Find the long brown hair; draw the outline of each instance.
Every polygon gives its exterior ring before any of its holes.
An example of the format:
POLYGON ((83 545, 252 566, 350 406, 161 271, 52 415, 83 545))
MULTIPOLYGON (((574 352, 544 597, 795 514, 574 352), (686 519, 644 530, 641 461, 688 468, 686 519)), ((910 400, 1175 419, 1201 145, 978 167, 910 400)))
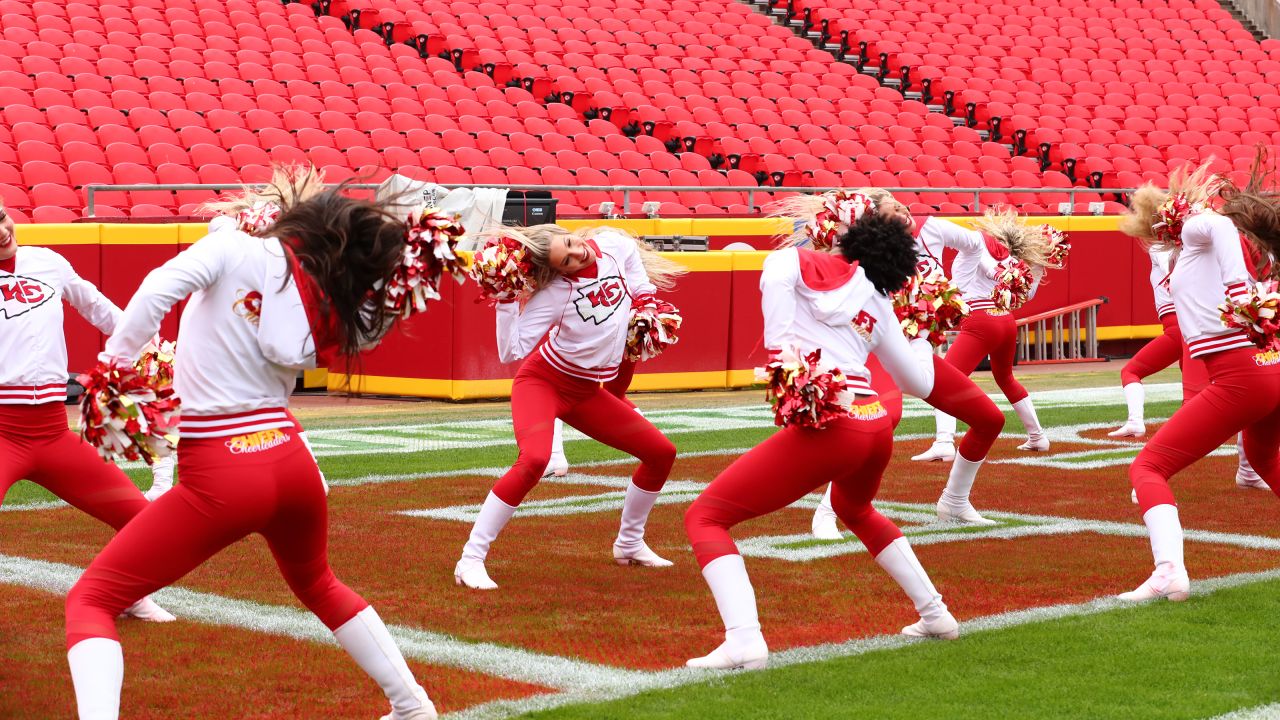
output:
MULTIPOLYGON (((1243 188, 1237 187, 1230 179, 1225 180, 1218 193, 1224 202, 1219 212, 1233 221, 1236 226, 1261 253, 1273 259, 1280 258, 1280 195, 1275 188, 1276 171, 1265 146, 1259 146, 1251 168, 1249 180, 1243 188)), ((1280 276, 1280 269, 1272 262, 1272 276, 1280 276)))
POLYGON ((345 196, 345 184, 325 190, 287 208, 270 232, 292 251, 293 259, 314 282, 321 294, 321 313, 335 318, 339 334, 338 342, 341 354, 349 358, 356 357, 365 343, 382 335, 395 319, 386 306, 386 286, 399 262, 406 241, 406 227, 381 205, 345 196))

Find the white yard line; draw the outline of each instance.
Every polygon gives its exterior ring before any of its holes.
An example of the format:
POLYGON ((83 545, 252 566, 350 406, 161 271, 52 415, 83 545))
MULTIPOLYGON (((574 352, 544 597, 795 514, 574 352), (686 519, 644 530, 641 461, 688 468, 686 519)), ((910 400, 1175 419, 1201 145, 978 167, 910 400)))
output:
POLYGON ((1280 720, 1280 703, 1273 703, 1269 704, 1248 708, 1246 708, 1213 717, 1208 720, 1280 720))
MULTIPOLYGON (((593 691, 620 689, 630 686, 641 672, 611 667, 489 643, 463 641, 445 634, 389 624, 389 629, 406 656, 424 662, 460 668, 471 671, 560 690, 593 691)), ((270 605, 175 587, 156 592, 152 597, 182 620, 241 629, 337 646, 330 631, 311 613, 294 607, 270 605)), ((16 585, 65 595, 84 569, 69 565, 0 554, 0 584, 16 585)))

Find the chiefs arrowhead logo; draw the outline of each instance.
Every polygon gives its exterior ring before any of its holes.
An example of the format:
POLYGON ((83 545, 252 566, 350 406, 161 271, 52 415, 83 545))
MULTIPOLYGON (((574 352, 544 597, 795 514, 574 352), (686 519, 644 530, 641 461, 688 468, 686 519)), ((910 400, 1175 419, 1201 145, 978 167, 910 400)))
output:
POLYGON ((5 319, 12 319, 23 315, 44 304, 57 295, 53 287, 37 279, 14 275, 0 276, 0 315, 5 319))
POLYGON ((876 321, 875 317, 863 310, 855 318, 852 323, 854 330, 865 340, 870 341, 873 333, 876 321))
POLYGON ((628 296, 624 284, 619 276, 608 276, 577 288, 574 303, 575 309, 582 320, 592 322, 596 325, 600 325, 614 314, 628 296))

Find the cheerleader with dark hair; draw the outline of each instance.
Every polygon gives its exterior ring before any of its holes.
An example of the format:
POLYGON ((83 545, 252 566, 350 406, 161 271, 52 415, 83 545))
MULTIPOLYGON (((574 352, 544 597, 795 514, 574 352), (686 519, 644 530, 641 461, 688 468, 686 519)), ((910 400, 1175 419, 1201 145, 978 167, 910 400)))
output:
POLYGON ((820 427, 792 422, 724 470, 693 503, 685 515, 686 530, 725 627, 725 642, 707 656, 690 660, 688 666, 707 668, 758 668, 766 665, 768 649, 759 625, 754 590, 728 529, 741 522, 782 509, 827 482, 831 482, 833 509, 913 602, 922 619, 902 631, 910 636, 956 638, 959 627, 898 528, 871 506, 891 454, 893 429, 888 413, 876 396, 866 369, 867 357, 874 352, 899 386, 913 395, 929 397, 934 385, 932 348, 926 340, 905 340, 888 297, 916 271, 914 243, 905 223, 873 212, 863 212, 839 240, 840 255, 795 248, 778 250, 767 257, 761 279, 765 345, 775 359, 793 353, 802 367, 811 353, 820 351, 820 366, 847 379, 847 390, 838 397, 839 411, 832 411, 820 427))

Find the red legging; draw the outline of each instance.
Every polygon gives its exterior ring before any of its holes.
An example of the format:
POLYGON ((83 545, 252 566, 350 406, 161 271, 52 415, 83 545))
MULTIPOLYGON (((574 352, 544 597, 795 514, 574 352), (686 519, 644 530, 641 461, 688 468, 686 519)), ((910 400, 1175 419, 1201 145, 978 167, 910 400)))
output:
POLYGON ((620 365, 617 377, 604 383, 603 386, 606 391, 634 408, 635 406, 626 396, 635 372, 637 361, 624 358, 620 365))
POLYGON ((1208 385, 1208 373, 1203 360, 1191 358, 1178 326, 1176 313, 1170 312, 1159 317, 1164 329, 1163 334, 1151 340, 1125 365, 1121 372, 1122 385, 1140 382, 1145 378, 1178 362, 1182 372, 1183 402, 1187 402, 1208 385))
POLYGON ((874 557, 903 533, 871 505, 891 456, 893 429, 887 413, 874 398, 860 398, 856 406, 872 416, 839 418, 818 429, 787 426, 739 458, 711 482, 685 513, 685 527, 700 567, 721 556, 739 553, 727 530, 738 523, 782 509, 827 482, 832 482, 832 507, 840 519, 864 544, 874 557))
POLYGON ((1156 505, 1176 503, 1167 480, 1197 460, 1205 456, 1243 430, 1245 455, 1256 471, 1280 495, 1280 364, 1266 364, 1270 359, 1253 349, 1241 348, 1212 354, 1204 358, 1212 382, 1207 388, 1177 410, 1173 416, 1146 444, 1130 468, 1130 478, 1143 513, 1156 505))
MULTIPOLYGON (((989 397, 965 375, 936 354, 933 359, 935 380, 932 393, 924 400, 930 405, 966 423, 970 429, 958 447, 961 456, 974 462, 986 457, 1003 428, 1005 419, 1003 414, 989 397)), ((893 427, 897 426, 902 416, 903 403, 902 394, 892 379, 879 363, 875 355, 870 355, 867 365, 871 373, 871 385, 890 414, 893 427)))
POLYGON ((68 429, 66 413, 62 404, 55 402, 36 405, 0 405, 0 503, 11 486, 23 478, 28 479, 45 488, 74 507, 119 530, 150 503, 117 466, 102 459, 93 448, 68 429))
POLYGON ((550 459, 554 422, 557 417, 595 440, 638 458, 641 462, 631 479, 642 490, 658 492, 666 482, 676 454, 675 445, 630 405, 604 389, 599 383, 566 375, 550 365, 536 350, 523 362, 513 382, 511 403, 513 422, 519 455, 515 465, 495 484, 493 491, 503 502, 517 507, 539 480, 550 459))
POLYGON ((119 612, 139 598, 175 582, 222 549, 252 533, 263 534, 290 589, 329 629, 336 629, 368 606, 366 602, 334 576, 327 558, 327 504, 317 464, 293 428, 230 438, 183 439, 179 446, 179 472, 183 481, 156 501, 115 536, 89 566, 66 598, 66 647, 92 637, 118 639, 114 621, 119 612))
POLYGON ((960 333, 946 354, 946 361, 967 376, 972 374, 985 355, 990 357, 991 372, 997 384, 1010 403, 1016 403, 1026 398, 1029 394, 1013 375, 1013 366, 1016 350, 1016 321, 1011 313, 994 314, 987 310, 975 310, 963 320, 960 333))

